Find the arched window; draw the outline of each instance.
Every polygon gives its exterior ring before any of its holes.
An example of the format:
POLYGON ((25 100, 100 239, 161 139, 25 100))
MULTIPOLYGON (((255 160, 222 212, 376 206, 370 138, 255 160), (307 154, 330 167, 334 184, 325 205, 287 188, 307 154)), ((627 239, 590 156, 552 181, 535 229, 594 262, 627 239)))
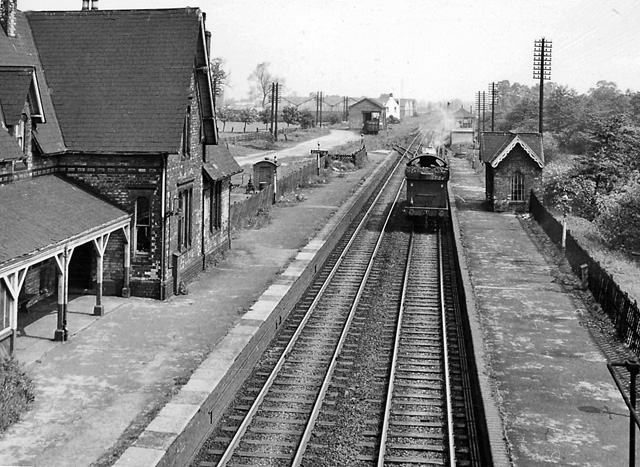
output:
POLYGON ((511 180, 511 201, 525 201, 524 184, 524 177, 522 173, 517 171, 512 174, 511 180))
POLYGON ((135 205, 135 236, 136 234, 135 243, 136 253, 142 253, 146 254, 150 253, 150 206, 149 199, 145 197, 137 197, 135 205))

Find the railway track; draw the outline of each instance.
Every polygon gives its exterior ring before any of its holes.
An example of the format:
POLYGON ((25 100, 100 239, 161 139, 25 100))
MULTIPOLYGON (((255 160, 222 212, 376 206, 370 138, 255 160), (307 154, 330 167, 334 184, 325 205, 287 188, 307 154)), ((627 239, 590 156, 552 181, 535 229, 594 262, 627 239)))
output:
MULTIPOLYGON (((470 465, 469 429, 466 397, 448 384, 450 366, 457 375, 465 365, 444 363, 448 351, 442 348, 443 333, 457 339, 455 319, 443 317, 456 307, 445 296, 447 267, 441 268, 438 234, 431 232, 416 233, 412 240, 401 215, 391 209, 402 190, 402 173, 398 170, 354 231, 353 235, 330 260, 301 302, 296 307, 192 465, 199 467, 234 465, 396 465, 457 465, 470 465), (390 221, 394 227, 383 234, 390 221)), ((454 388, 464 386, 454 374, 454 388)), ((453 353, 459 357, 457 345, 453 353)))

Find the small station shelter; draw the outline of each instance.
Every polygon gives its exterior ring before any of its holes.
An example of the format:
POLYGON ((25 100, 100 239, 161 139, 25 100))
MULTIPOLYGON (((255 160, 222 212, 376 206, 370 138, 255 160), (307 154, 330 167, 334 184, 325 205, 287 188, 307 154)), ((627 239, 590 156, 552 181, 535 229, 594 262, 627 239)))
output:
POLYGON ((365 126, 365 122, 378 121, 380 129, 385 126, 386 116, 385 107, 381 103, 369 98, 364 98, 349 106, 349 116, 348 121, 350 129, 359 131, 363 130, 365 126))
POLYGON ((485 164, 486 189, 486 198, 491 204, 494 211, 514 210, 520 212, 528 210, 530 198, 529 194, 532 190, 536 191, 541 187, 544 162, 542 135, 538 133, 490 132, 486 132, 481 134, 480 157, 481 162, 485 164))
POLYGON ((267 186, 274 183, 274 180, 280 179, 280 165, 276 159, 264 158, 266 159, 256 162, 253 166, 253 183, 256 188, 261 191, 263 189, 267 186))

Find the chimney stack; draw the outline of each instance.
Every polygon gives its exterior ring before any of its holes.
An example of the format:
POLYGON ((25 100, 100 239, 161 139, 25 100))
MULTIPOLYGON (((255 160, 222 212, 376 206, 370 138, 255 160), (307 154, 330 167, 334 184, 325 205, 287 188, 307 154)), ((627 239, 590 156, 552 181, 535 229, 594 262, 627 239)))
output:
POLYGON ((83 11, 88 10, 98 10, 98 0, 83 0, 82 5, 82 9, 83 11))
POLYGON ((16 37, 16 20, 17 4, 17 0, 0 0, 0 24, 8 37, 16 37))

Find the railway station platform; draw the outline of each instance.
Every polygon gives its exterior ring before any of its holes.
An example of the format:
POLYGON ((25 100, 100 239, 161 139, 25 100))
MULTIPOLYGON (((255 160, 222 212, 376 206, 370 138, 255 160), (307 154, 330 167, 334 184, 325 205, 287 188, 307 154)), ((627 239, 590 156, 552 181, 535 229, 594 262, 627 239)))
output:
POLYGON ((242 372, 251 370, 244 364, 267 343, 279 324, 284 310, 305 289, 304 280, 311 277, 316 266, 332 248, 330 242, 340 228, 347 225, 358 210, 358 196, 374 189, 385 170, 398 156, 394 151, 368 153, 369 162, 363 169, 333 175, 329 183, 302 190, 301 199, 280 203, 271 210, 269 222, 259 229, 237 231, 232 234, 232 248, 220 264, 200 274, 189 286, 188 295, 175 296, 166 302, 137 298, 104 297, 105 316, 93 317, 94 296, 77 295, 69 302, 68 325, 71 339, 63 343, 53 341, 56 304, 44 302, 31 306, 28 315, 20 317, 16 354, 36 384, 34 408, 0 437, 0 466, 95 467, 111 466, 124 467, 183 466, 188 458, 195 429, 204 434, 221 409, 216 402, 241 382, 242 372))
MULTIPOLYGON (((628 410, 607 369, 600 339, 592 332, 594 320, 574 286, 579 282, 546 259, 541 241, 526 225, 527 220, 512 213, 490 212, 485 207, 484 182, 465 158, 450 157, 451 191, 455 198, 455 219, 458 229, 461 261, 467 268, 466 294, 482 391, 487 395, 487 422, 491 432, 495 466, 628 466, 629 420, 628 410), (504 440, 503 446, 499 446, 500 432, 504 440)), ((620 360, 632 357, 617 349, 620 360)))
MULTIPOLYGON (((92 297, 79 295, 69 303, 69 342, 53 342, 49 320, 55 320, 54 308, 34 306, 17 340, 17 355, 35 381, 37 393, 34 409, 0 438, 0 466, 129 467, 183 465, 194 420, 202 430, 216 415, 215 398, 233 389, 231 381, 242 373, 242 364, 257 347, 260 332, 274 332, 279 323, 278 307, 290 288, 322 249, 326 233, 341 219, 349 219, 353 192, 366 188, 373 174, 392 159, 387 153, 369 153, 371 162, 365 169, 334 177, 331 183, 304 191, 304 201, 273 209, 270 224, 260 229, 234 232, 231 251, 217 267, 201 274, 189 287, 189 294, 162 301, 105 297, 106 315, 94 318, 92 297)), ((515 214, 489 212, 483 208, 484 184, 465 159, 452 158, 451 188, 456 200, 455 217, 467 278, 466 287, 478 365, 496 466, 627 466, 628 413, 606 369, 605 361, 587 329, 583 304, 561 280, 515 214)))

